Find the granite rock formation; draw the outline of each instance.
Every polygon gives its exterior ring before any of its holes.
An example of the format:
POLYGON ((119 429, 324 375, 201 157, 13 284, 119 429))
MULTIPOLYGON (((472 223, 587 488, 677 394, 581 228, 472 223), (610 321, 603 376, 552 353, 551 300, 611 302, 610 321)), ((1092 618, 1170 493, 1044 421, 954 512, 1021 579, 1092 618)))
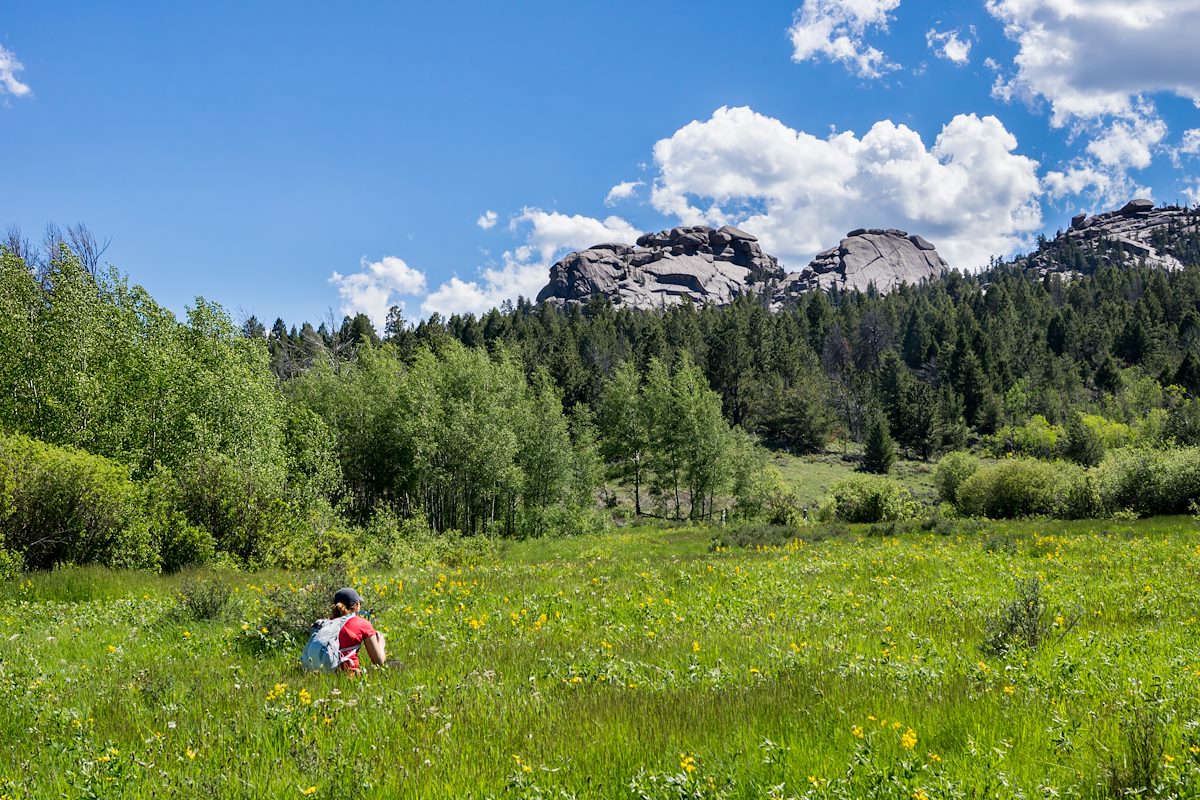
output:
POLYGON ((860 229, 849 233, 838 246, 820 253, 805 270, 787 275, 774 257, 764 253, 754 236, 729 225, 718 229, 695 225, 639 236, 635 246, 615 243, 600 244, 570 254, 552 266, 549 282, 536 297, 538 302, 548 301, 558 306, 573 302, 585 303, 595 296, 607 296, 617 307, 658 308, 688 299, 697 305, 730 303, 738 294, 757 293, 769 297, 772 307, 782 306, 796 293, 820 289, 866 290, 871 284, 884 293, 903 283, 915 284, 940 274, 948 266, 926 239, 895 229, 860 229))
POLYGON ((1177 206, 1155 207, 1152 201, 1145 199, 1134 199, 1118 210, 1091 216, 1082 213, 1072 218, 1069 230, 1060 233, 1040 250, 1018 261, 1025 269, 1035 271, 1041 276, 1076 272, 1083 259, 1077 263, 1063 254, 1077 251, 1089 254, 1095 263, 1116 265, 1130 260, 1170 271, 1181 269, 1184 265, 1172 250, 1172 241, 1182 234, 1194 233, 1200 229, 1200 216, 1196 211, 1177 206))
POLYGON ((838 246, 819 253, 805 270, 788 276, 779 288, 782 295, 817 289, 865 290, 872 284, 880 293, 886 293, 905 283, 914 285, 939 275, 950 267, 930 242, 918 235, 911 235, 901 229, 872 229, 851 230, 838 246))
POLYGON ((784 274, 775 258, 764 253, 754 236, 731 226, 714 229, 702 226, 676 228, 639 237, 635 245, 604 243, 570 254, 552 266, 548 283, 537 296, 537 302, 547 301, 559 305, 571 302, 585 303, 595 295, 605 295, 618 307, 657 308, 682 302, 686 297, 696 304, 728 304, 738 295, 778 281, 784 274))

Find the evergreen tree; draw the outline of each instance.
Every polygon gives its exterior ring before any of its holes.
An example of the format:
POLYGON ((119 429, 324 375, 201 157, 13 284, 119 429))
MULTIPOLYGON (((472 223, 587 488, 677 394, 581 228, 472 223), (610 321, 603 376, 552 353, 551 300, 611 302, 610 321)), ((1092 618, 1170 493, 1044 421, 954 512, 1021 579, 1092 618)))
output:
POLYGON ((1076 412, 1069 415, 1066 424, 1064 440, 1062 444, 1062 451, 1065 458, 1086 467, 1098 466, 1104 455, 1104 445, 1093 430, 1088 427, 1080 413, 1076 412))
POLYGON ((894 442, 889 432, 887 417, 881 412, 877 410, 868 419, 864 454, 861 467, 863 471, 879 474, 888 474, 896 458, 894 442))

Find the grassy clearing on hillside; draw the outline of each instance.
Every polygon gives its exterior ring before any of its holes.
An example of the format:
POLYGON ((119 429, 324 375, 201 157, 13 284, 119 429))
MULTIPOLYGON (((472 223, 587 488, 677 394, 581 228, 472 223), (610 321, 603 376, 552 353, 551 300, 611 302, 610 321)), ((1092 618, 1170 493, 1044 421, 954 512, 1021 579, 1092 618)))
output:
MULTIPOLYGON (((799 456, 778 452, 772 453, 770 463, 779 469, 784 481, 795 492, 800 505, 815 509, 827 498, 830 486, 839 479, 855 474, 862 445, 854 444, 855 449, 846 453, 830 451, 825 453, 799 456)), ((888 477, 907 487, 919 501, 929 504, 937 504, 936 489, 933 479, 936 461, 925 462, 918 460, 910 460, 898 457, 888 477)))
POLYGON ((1197 629, 1200 528, 1188 517, 1133 522, 989 524, 972 533, 871 536, 866 529, 759 551, 708 552, 711 530, 687 527, 508 544, 493 562, 457 569, 426 567, 355 579, 404 668, 355 679, 301 674, 296 649, 261 648, 270 603, 301 591, 306 575, 237 575, 224 613, 207 622, 188 615, 176 600, 181 583, 214 576, 168 578, 88 569, 59 571, 0 586, 0 745, 0 797, 449 797, 816 798, 1101 797, 1152 782, 1163 796, 1200 794, 1200 633, 1197 629), (985 656, 979 645, 997 630, 993 618, 1021 580, 1033 579, 1045 601, 1041 647, 985 656))

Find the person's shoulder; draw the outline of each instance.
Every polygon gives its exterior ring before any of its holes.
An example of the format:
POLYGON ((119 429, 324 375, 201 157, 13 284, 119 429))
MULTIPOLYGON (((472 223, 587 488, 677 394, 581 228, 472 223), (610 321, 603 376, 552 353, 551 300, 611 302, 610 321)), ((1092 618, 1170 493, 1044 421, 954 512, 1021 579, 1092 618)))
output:
POLYGON ((345 627, 348 630, 365 637, 374 634, 376 631, 368 620, 362 617, 356 615, 346 622, 345 627))

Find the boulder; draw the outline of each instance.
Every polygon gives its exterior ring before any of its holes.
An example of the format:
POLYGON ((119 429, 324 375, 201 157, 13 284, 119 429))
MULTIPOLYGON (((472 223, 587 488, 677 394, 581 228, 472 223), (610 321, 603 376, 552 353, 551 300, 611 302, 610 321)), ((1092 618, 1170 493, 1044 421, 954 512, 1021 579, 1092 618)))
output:
POLYGON ((1130 216, 1136 214, 1149 212, 1154 209, 1154 205, 1152 201, 1147 199, 1135 199, 1128 202, 1118 213, 1124 216, 1130 216))
POLYGON ((751 242, 757 242, 758 238, 733 226, 726 225, 717 230, 718 232, 727 236, 734 240, 741 240, 751 242))

